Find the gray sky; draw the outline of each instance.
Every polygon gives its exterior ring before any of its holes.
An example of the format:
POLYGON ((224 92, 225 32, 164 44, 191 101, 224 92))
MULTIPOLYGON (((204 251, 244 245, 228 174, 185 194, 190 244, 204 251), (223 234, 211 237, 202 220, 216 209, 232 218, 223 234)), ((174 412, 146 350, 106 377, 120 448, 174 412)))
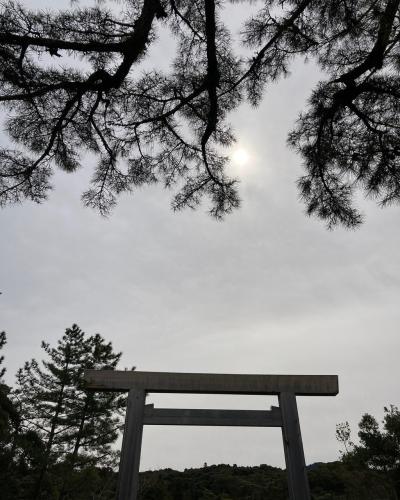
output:
MULTIPOLYGON (((400 318, 398 303, 400 278, 398 208, 381 209, 360 199, 367 217, 364 225, 355 232, 338 229, 330 233, 319 221, 305 217, 294 183, 301 172, 300 159, 285 146, 286 136, 318 77, 313 65, 296 64, 291 77, 270 87, 259 110, 243 107, 232 118, 239 146, 251 157, 246 165, 231 165, 241 181, 242 208, 219 223, 209 217, 204 206, 196 212, 173 213, 169 208, 172 194, 153 186, 124 197, 107 220, 79 203, 91 172, 90 159, 79 174, 57 173, 49 201, 41 205, 25 204, 0 211, 1 242, 0 247, 0 328, 7 331, 6 365, 10 384, 17 369, 32 356, 41 359, 40 343, 42 339, 54 344, 74 321, 89 334, 99 332, 123 352, 122 367, 134 365, 140 370, 249 373, 339 374, 340 394, 335 398, 298 398, 307 463, 337 459, 339 447, 335 440, 335 424, 348 419, 354 428, 362 413, 368 411, 381 418, 384 405, 399 404, 398 326, 400 318)), ((153 427, 144 431, 142 469, 181 468, 217 463, 284 465, 281 438, 278 430, 153 427)), ((274 402, 274 398, 213 396, 150 396, 148 400, 159 406, 248 408, 262 409, 274 402)))

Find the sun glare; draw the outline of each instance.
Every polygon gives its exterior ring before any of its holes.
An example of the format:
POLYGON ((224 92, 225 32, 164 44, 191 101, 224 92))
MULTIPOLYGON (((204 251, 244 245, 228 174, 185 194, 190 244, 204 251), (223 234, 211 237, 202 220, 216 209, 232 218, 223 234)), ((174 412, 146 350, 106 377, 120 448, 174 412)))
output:
POLYGON ((248 152, 244 149, 243 148, 239 148, 234 151, 232 155, 232 160, 235 164, 239 166, 243 166, 247 164, 249 160, 249 156, 248 152))

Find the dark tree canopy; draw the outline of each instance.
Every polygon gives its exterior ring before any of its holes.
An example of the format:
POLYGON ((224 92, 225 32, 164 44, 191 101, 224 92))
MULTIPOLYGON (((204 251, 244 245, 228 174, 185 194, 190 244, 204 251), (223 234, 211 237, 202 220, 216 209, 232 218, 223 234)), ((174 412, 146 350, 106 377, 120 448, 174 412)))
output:
POLYGON ((97 334, 88 337, 75 323, 71 328, 67 328, 64 334, 55 347, 51 347, 48 343, 42 341, 42 348, 46 354, 46 359, 40 363, 34 359, 24 364, 17 374, 17 389, 14 393, 18 401, 21 414, 21 426, 24 431, 32 431, 37 434, 44 449, 41 455, 32 491, 31 499, 48 498, 48 494, 43 493, 52 481, 50 469, 62 465, 63 477, 61 481, 59 499, 74 498, 69 482, 75 470, 83 466, 114 467, 117 460, 117 453, 111 448, 118 436, 121 425, 121 416, 126 406, 126 398, 122 394, 107 392, 100 395, 85 391, 83 384, 83 370, 87 368, 115 370, 122 354, 114 352, 112 344, 97 334))
MULTIPOLYGON (((6 339, 6 335, 5 331, 1 331, 0 334, 0 350, 4 347, 7 341, 6 339)), ((4 367, 0 366, 0 383, 2 383, 2 379, 6 371, 4 367)), ((0 365, 2 365, 4 360, 4 356, 2 354, 0 357, 0 365)))
POLYGON ((204 197, 209 199, 211 214, 218 218, 240 205, 235 181, 226 175, 226 148, 235 140, 226 118, 245 99, 257 106, 267 84, 286 74, 295 56, 314 59, 327 76, 315 88, 307 107, 289 137, 289 143, 301 154, 306 172, 297 184, 309 214, 316 214, 332 226, 339 223, 352 228, 363 219, 352 203, 358 189, 384 205, 400 201, 399 77, 400 57, 399 0, 263 0, 253 17, 243 20, 241 39, 243 51, 233 38, 225 22, 227 0, 124 0, 118 3, 102 2, 91 8, 75 4, 65 12, 30 11, 13 1, 3 1, 0 16, 0 98, 8 114, 6 128, 17 148, 0 151, 0 205, 29 199, 39 202, 46 197, 54 164, 71 173, 80 166, 80 156, 87 152, 94 153, 98 159, 91 186, 83 195, 84 203, 107 213, 116 202, 118 194, 144 184, 159 182, 175 188, 173 208, 196 207, 204 197), (177 48, 170 71, 143 71, 140 65, 150 46, 157 41, 156 28, 162 25, 177 39, 177 48))
POLYGON ((381 427, 375 417, 367 413, 363 415, 358 425, 359 429, 358 433, 359 443, 355 444, 350 441, 350 425, 346 422, 338 425, 336 434, 338 439, 344 446, 345 450, 343 454, 343 461, 355 467, 363 466, 376 471, 384 472, 388 479, 390 479, 398 496, 400 493, 400 409, 396 406, 392 405, 384 408, 384 416, 381 427))

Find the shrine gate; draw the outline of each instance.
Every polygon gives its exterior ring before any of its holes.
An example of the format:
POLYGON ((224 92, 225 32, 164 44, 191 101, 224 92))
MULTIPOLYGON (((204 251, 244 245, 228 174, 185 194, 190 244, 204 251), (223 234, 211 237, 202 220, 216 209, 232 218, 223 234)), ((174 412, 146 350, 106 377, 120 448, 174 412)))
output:
POLYGON ((137 500, 139 471, 143 425, 190 425, 203 426, 280 427, 282 431, 290 500, 310 500, 310 495, 296 400, 296 396, 334 396, 338 394, 338 377, 334 375, 265 375, 229 374, 184 373, 96 370, 85 370, 86 389, 97 391, 128 391, 128 399, 119 470, 118 500, 137 500), (271 407, 269 411, 255 410, 183 409, 164 409, 145 404, 146 393, 179 393, 265 395, 277 395, 280 407, 271 407))

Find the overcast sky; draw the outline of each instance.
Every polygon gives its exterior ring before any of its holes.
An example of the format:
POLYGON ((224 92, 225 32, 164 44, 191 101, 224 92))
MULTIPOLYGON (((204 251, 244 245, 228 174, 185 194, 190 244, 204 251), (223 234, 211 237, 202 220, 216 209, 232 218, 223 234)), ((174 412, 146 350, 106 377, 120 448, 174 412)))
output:
MULTIPOLYGON (((13 383, 15 371, 30 357, 41 358, 40 341, 56 342, 73 322, 89 334, 99 332, 123 353, 121 368, 135 366, 140 370, 207 372, 307 374, 339 374, 340 394, 335 398, 298 398, 306 459, 308 463, 333 460, 339 456, 334 424, 349 419, 354 431, 362 414, 367 411, 381 418, 385 404, 400 404, 398 381, 400 377, 398 328, 400 316, 399 208, 381 209, 360 199, 367 222, 356 232, 340 229, 330 232, 319 221, 305 217, 294 183, 301 172, 301 160, 285 146, 286 136, 319 76, 312 65, 297 64, 291 77, 270 87, 259 110, 243 107, 232 117, 239 148, 245 150, 250 158, 246 165, 234 163, 231 168, 241 179, 242 208, 219 223, 207 216, 205 205, 197 211, 172 212, 169 207, 172 194, 153 186, 123 197, 111 216, 105 219, 81 205, 80 198, 91 174, 90 160, 78 174, 57 173, 49 201, 41 205, 25 204, 0 211, 0 291, 0 328, 8 332, 8 344, 5 350, 8 382, 13 383)), ((182 468, 217 463, 284 465, 280 430, 272 429, 146 427, 143 440, 142 469, 182 468)), ((238 408, 267 409, 275 398, 255 397, 149 395, 149 401, 161 406, 238 408)))

